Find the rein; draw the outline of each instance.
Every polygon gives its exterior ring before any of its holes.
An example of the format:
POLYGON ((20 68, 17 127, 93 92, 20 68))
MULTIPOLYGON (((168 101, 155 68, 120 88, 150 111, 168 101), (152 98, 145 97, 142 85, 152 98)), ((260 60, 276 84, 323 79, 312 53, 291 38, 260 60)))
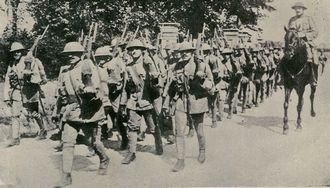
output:
MULTIPOLYGON (((306 62, 302 68, 295 74, 292 74, 286 67, 285 69, 288 74, 289 74, 292 79, 293 79, 300 75, 306 67, 308 63, 306 62)), ((295 41, 293 44, 295 45, 293 46, 298 46, 295 51, 296 51, 299 46, 300 46, 302 42, 299 40, 295 41)))

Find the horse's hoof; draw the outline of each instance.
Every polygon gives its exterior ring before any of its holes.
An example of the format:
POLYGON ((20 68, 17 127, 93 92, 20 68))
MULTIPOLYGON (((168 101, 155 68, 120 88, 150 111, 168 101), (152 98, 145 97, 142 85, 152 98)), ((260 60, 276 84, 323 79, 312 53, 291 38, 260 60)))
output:
POLYGON ((259 107, 259 104, 255 104, 255 107, 259 107))
POLYGON ((244 109, 242 109, 242 113, 245 113, 247 111, 244 109))
POLYGON ((228 115, 227 118, 228 119, 232 119, 232 115, 228 115))
POLYGON ((315 112, 311 112, 311 116, 314 117, 316 117, 316 113, 315 112))

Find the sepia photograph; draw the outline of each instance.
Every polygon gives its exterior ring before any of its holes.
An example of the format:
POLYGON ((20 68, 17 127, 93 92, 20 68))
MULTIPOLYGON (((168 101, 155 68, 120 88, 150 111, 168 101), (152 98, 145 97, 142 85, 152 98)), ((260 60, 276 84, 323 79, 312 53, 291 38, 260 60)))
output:
POLYGON ((0 0, 0 188, 84 188, 135 187, 330 187, 330 83, 330 70, 327 65, 330 54, 330 0, 116 0, 0 0))

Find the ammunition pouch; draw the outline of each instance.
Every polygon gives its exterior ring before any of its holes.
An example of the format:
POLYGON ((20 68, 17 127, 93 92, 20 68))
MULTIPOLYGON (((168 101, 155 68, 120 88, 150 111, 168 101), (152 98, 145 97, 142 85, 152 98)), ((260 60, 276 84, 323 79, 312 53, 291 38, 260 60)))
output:
POLYGON ((80 100, 81 98, 81 104, 80 102, 81 108, 81 118, 84 119, 91 119, 94 115, 95 113, 99 111, 102 106, 102 100, 96 96, 96 93, 82 93, 84 94, 79 94, 80 100))
POLYGON ((13 73, 12 73, 10 74, 9 75, 9 83, 11 88, 16 88, 19 84, 19 82, 17 74, 13 73))
POLYGON ((190 88, 190 93, 194 95, 195 95, 196 99, 201 98, 207 97, 208 96, 208 92, 209 92, 205 87, 204 89, 203 84, 204 82, 201 83, 201 80, 199 78, 195 77, 189 84, 190 88))

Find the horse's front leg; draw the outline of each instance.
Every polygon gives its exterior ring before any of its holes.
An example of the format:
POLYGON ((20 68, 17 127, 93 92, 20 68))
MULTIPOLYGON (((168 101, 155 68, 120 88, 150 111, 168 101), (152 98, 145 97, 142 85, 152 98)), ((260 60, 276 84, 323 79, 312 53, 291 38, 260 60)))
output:
POLYGON ((283 130, 283 134, 286 135, 288 134, 289 127, 288 122, 288 110, 290 97, 292 90, 291 88, 285 88, 285 99, 283 107, 284 107, 284 113, 283 124, 284 122, 283 130))
POLYGON ((315 85, 311 85, 311 92, 310 96, 311 106, 311 116, 314 117, 316 116, 316 113, 314 107, 314 100, 316 89, 317 86, 315 85))
POLYGON ((297 114, 298 112, 297 123, 297 129, 302 129, 302 123, 301 125, 302 121, 301 116, 302 109, 304 102, 303 96, 305 89, 303 86, 302 88, 300 88, 296 90, 298 95, 297 114))

